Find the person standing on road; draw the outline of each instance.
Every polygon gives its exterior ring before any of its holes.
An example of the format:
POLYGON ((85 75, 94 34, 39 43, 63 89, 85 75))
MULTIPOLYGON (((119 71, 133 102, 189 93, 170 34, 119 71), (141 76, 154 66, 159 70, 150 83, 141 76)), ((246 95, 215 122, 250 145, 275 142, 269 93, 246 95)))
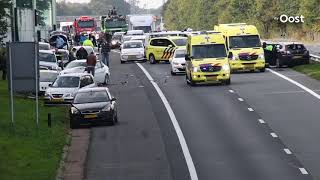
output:
POLYGON ((0 70, 2 70, 2 80, 6 80, 7 73, 6 68, 6 55, 4 51, 0 54, 0 70))
POLYGON ((110 48, 111 50, 110 44, 107 40, 103 39, 103 41, 101 45, 101 52, 102 58, 102 62, 108 66, 109 68, 109 58, 110 48))
POLYGON ((93 43, 92 42, 88 37, 83 43, 83 46, 89 46, 94 47, 93 43))
POLYGON ((80 34, 78 33, 77 32, 74 38, 75 44, 77 46, 81 45, 80 44, 80 34))
POLYGON ((88 55, 88 53, 84 47, 80 47, 78 51, 76 53, 76 58, 79 59, 87 59, 88 55))
POLYGON ((95 52, 91 52, 89 56, 87 58, 87 62, 86 60, 87 64, 87 72, 90 73, 94 76, 95 72, 95 68, 97 60, 96 57, 97 56, 93 53, 95 52))

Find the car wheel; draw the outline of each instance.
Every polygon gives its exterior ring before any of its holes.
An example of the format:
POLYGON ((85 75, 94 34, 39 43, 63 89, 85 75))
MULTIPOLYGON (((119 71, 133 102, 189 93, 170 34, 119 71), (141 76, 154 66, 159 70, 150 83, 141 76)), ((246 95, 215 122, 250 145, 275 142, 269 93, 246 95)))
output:
POLYGON ((172 76, 176 75, 176 73, 171 70, 171 74, 172 76))
POLYGON ((73 129, 79 128, 79 124, 75 123, 74 121, 70 119, 70 128, 73 129))
POLYGON ((265 72, 265 67, 259 70, 261 72, 265 72))
POLYGON ((126 61, 122 61, 121 59, 121 64, 124 64, 125 62, 126 61))
POLYGON ((111 125, 115 125, 117 120, 116 119, 116 115, 113 115, 113 116, 112 120, 111 125))
POLYGON ((109 82, 110 78, 108 74, 105 75, 104 83, 105 85, 109 84, 109 82))
POLYGON ((150 64, 155 64, 156 62, 155 58, 153 54, 152 53, 149 57, 150 64))

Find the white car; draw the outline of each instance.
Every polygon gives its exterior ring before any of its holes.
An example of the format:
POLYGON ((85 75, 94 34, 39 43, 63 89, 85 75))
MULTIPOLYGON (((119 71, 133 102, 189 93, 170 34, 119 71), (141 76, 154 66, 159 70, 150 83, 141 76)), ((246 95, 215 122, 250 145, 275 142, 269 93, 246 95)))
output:
POLYGON ((178 73, 185 73, 186 63, 185 59, 186 49, 182 48, 178 48, 180 49, 175 50, 173 57, 169 60, 171 65, 171 74, 174 75, 178 73))
MULTIPOLYGON (((109 83, 110 73, 108 66, 106 65, 102 62, 98 60, 96 64, 94 78, 95 82, 99 84, 107 84, 109 83)), ((86 60, 84 59, 80 60, 76 60, 72 61, 69 63, 67 65, 64 69, 64 70, 60 72, 60 75, 68 74, 73 73, 86 73, 86 65, 87 67, 86 60)))
POLYGON ((59 71, 62 69, 59 65, 59 64, 54 52, 51 50, 39 50, 39 55, 38 57, 40 69, 56 70, 59 71))
POLYGON ((131 41, 134 40, 138 40, 142 41, 143 45, 146 46, 146 40, 147 36, 145 35, 141 35, 139 36, 132 36, 131 41))
POLYGON ((45 99, 45 104, 49 105, 56 104, 68 104, 72 102, 75 96, 79 89, 83 88, 87 88, 96 87, 96 83, 95 83, 92 75, 91 74, 83 73, 75 73, 73 74, 69 74, 59 75, 55 81, 53 83, 46 91, 44 101, 45 99))
POLYGON ((40 89, 39 90, 41 94, 44 94, 47 89, 48 89, 50 85, 52 85, 55 80, 57 77, 59 73, 58 71, 50 70, 40 70, 40 74, 39 87, 40 89))
POLYGON ((144 35, 144 31, 142 30, 131 30, 127 31, 125 35, 132 36, 140 35, 144 35))
POLYGON ((143 61, 147 60, 145 58, 144 47, 142 41, 136 40, 135 41, 131 40, 133 41, 128 41, 121 45, 121 49, 120 56, 121 63, 124 63, 128 61, 143 61))

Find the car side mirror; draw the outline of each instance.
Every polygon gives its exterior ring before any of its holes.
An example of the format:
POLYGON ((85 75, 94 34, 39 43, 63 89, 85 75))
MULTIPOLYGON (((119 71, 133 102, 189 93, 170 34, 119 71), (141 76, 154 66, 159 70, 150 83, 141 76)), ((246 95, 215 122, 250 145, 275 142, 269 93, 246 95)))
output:
POLYGON ((186 54, 185 57, 186 62, 187 61, 191 61, 191 60, 190 56, 186 54))
POLYGON ((234 58, 233 57, 233 53, 231 52, 229 52, 228 57, 230 59, 234 58))
POLYGON ((116 98, 114 97, 110 100, 112 101, 116 101, 116 98))

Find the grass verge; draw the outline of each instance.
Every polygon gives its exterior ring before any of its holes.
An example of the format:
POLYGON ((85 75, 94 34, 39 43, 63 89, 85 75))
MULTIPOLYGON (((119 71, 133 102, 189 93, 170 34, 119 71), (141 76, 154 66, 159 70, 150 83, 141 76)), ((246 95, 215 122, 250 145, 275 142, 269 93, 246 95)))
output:
POLYGON ((320 64, 308 64, 306 65, 302 65, 294 67, 293 69, 297 71, 305 74, 315 79, 320 80, 320 64))
POLYGON ((0 81, 0 180, 51 180, 55 179, 56 173, 63 150, 63 146, 67 143, 66 139, 68 131, 67 109, 63 107, 44 107, 42 103, 40 106, 40 113, 39 128, 36 127, 35 112, 35 101, 30 99, 18 97, 14 97, 15 117, 16 122, 14 127, 11 123, 11 116, 9 107, 9 99, 7 87, 7 81, 0 81), (52 126, 50 129, 47 125, 47 115, 50 111, 52 115, 52 126))

